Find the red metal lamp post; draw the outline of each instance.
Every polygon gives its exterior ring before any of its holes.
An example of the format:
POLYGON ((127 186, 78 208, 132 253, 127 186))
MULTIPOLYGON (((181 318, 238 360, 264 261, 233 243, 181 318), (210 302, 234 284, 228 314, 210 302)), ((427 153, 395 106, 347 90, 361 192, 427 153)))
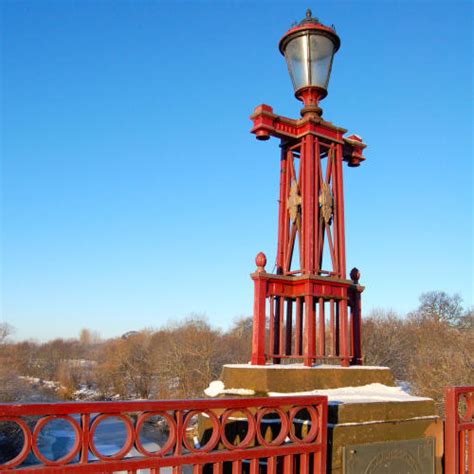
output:
POLYGON ((322 111, 318 104, 326 95, 334 55, 340 46, 340 40, 334 29, 321 24, 308 10, 305 19, 286 33, 280 41, 279 48, 286 60, 297 98, 303 102, 300 119, 292 119, 274 114, 269 105, 258 105, 251 117, 253 124, 252 132, 260 140, 266 140, 273 136, 281 140, 279 215, 276 275, 265 272, 266 258, 262 252, 256 256, 257 271, 251 275, 255 285, 252 356, 251 364, 262 365, 269 359, 278 364, 284 359, 301 360, 309 367, 316 361, 339 361, 342 366, 362 364, 361 337, 361 312, 360 295, 364 288, 358 284, 360 274, 356 268, 350 272, 350 280, 346 280, 343 180, 343 161, 356 168, 364 159, 362 152, 366 146, 357 135, 345 136, 346 130, 322 119, 322 111))

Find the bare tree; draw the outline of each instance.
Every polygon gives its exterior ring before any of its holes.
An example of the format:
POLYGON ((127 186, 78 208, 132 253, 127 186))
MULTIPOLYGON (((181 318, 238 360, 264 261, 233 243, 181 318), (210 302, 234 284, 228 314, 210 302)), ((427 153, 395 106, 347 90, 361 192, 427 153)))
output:
POLYGON ((407 380, 408 371, 408 366, 410 358, 410 353, 413 343, 414 336, 404 320, 393 311, 380 309, 375 309, 368 316, 364 318, 363 329, 363 348, 366 365, 386 366, 391 368, 396 378, 400 380, 407 380))
POLYGON ((420 294, 420 305, 415 311, 409 314, 409 317, 424 320, 431 320, 437 323, 447 323, 453 325, 458 325, 463 317, 462 299, 459 294, 449 295, 443 291, 432 291, 420 294))
POLYGON ((14 333, 14 327, 9 324, 5 322, 1 322, 0 325, 0 345, 4 344, 7 340, 8 337, 14 333))
POLYGON ((174 387, 173 396, 184 397, 201 396, 204 389, 210 381, 218 377, 222 366, 224 350, 222 334, 219 330, 213 329, 203 317, 198 315, 193 315, 181 323, 167 328, 166 346, 162 355, 164 366, 164 374, 170 387, 174 387))
POLYGON ((471 307, 466 310, 465 311, 463 315, 458 324, 458 328, 462 330, 469 331, 474 331, 474 308, 471 307))
POLYGON ((79 337, 79 343, 82 345, 87 347, 99 344, 101 341, 101 337, 99 332, 91 330, 87 328, 83 328, 80 330, 79 337))
POLYGON ((412 349, 409 363, 408 378, 416 394, 430 397, 434 399, 441 413, 443 409, 443 391, 445 386, 462 385, 474 385, 474 354, 472 350, 474 346, 473 330, 463 331, 446 323, 440 324, 438 320, 425 320, 420 322, 414 321, 409 322, 416 339, 412 349))
POLYGON ((131 396, 137 396, 141 398, 149 398, 154 388, 155 378, 155 369, 153 364, 155 347, 152 344, 152 333, 148 330, 135 332, 126 338, 120 338, 109 341, 106 345, 102 354, 100 363, 97 370, 97 374, 98 380, 102 380, 99 387, 104 394, 108 394, 112 392, 118 393, 124 398, 128 398, 131 396))
POLYGON ((223 351, 222 357, 225 363, 247 363, 251 357, 251 351, 253 328, 253 317, 242 317, 235 320, 230 330, 223 334, 222 352, 223 351))

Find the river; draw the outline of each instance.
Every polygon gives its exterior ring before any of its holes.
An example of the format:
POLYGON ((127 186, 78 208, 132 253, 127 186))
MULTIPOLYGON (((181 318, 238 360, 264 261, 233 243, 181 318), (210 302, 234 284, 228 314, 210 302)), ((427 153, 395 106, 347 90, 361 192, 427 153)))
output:
MULTIPOLYGON (((55 420, 46 424, 43 428, 38 438, 38 448, 42 455, 52 460, 56 460, 66 455, 72 449, 75 439, 75 434, 69 422, 62 420, 55 420)), ((123 422, 119 419, 115 417, 110 417, 100 422, 94 436, 94 443, 97 450, 103 455, 112 455, 118 452, 124 444, 126 437, 126 431, 123 422)), ((160 446, 166 441, 166 437, 160 436, 156 430, 145 427, 141 431, 140 436, 140 440, 143 447, 148 451, 153 452, 158 450, 160 446)), ((34 455, 30 454, 23 466, 30 466, 39 462, 34 455)), ((142 456, 134 447, 126 457, 142 456)), ((171 468, 162 468, 159 474, 171 474, 171 468)), ((99 459, 91 453, 89 453, 89 460, 94 461, 99 459)), ((137 470, 138 473, 142 474, 149 473, 148 469, 137 470)), ((191 469, 183 468, 183 473, 192 472, 191 469)), ((78 416, 71 416, 79 421, 78 416)), ((73 461, 78 461, 78 455, 73 461)), ((125 473, 127 471, 116 471, 125 473)))

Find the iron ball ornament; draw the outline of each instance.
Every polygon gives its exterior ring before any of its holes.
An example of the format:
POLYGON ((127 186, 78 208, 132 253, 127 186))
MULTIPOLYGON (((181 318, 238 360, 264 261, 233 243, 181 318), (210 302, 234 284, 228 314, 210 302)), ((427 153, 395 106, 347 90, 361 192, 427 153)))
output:
POLYGON ((265 254, 263 252, 259 252, 256 257, 255 260, 255 262, 257 266, 257 272, 265 272, 265 267, 267 263, 267 259, 265 254))

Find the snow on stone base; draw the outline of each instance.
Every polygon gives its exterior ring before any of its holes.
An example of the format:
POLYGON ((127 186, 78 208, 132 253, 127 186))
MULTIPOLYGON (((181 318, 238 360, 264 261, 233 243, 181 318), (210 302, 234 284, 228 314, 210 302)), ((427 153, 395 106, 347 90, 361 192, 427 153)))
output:
MULTIPOLYGON (((388 386, 378 383, 373 383, 364 386, 352 387, 346 387, 334 389, 327 389, 297 392, 268 392, 268 396, 272 397, 281 396, 307 396, 312 395, 327 396, 330 404, 368 403, 375 402, 407 402, 429 400, 429 398, 412 396, 404 391, 402 387, 394 387, 388 386)), ((230 395, 251 396, 256 394, 253 390, 238 388, 234 388, 226 389, 222 381, 213 381, 204 392, 208 396, 213 398, 222 395, 230 395)))
POLYGON ((394 387, 388 386, 378 383, 373 383, 364 386, 354 387, 345 387, 334 389, 313 390, 313 391, 283 393, 277 392, 269 392, 268 396, 293 396, 316 395, 327 396, 329 404, 346 403, 359 403, 382 402, 394 401, 395 402, 410 402, 415 401, 430 400, 430 398, 413 396, 405 392, 401 386, 394 387))
POLYGON ((220 395, 228 395, 247 396, 251 396, 255 395, 255 391, 250 389, 234 388, 226 389, 222 381, 214 381, 210 383, 208 388, 204 390, 205 395, 212 398, 216 397, 220 395))

